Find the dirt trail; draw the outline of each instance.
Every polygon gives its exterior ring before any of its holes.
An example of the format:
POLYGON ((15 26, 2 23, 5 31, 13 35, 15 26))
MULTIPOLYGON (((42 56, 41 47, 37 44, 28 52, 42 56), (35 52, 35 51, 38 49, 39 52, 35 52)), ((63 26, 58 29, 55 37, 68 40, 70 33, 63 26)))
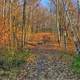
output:
POLYGON ((34 60, 32 56, 31 59, 32 59, 35 61, 31 63, 30 60, 28 61, 27 62, 24 66, 23 70, 24 68, 24 70, 22 73, 21 71, 19 75, 18 78, 17 76, 18 80, 78 80, 80 79, 79 75, 76 74, 72 72, 71 68, 69 67, 71 63, 72 56, 65 54, 61 52, 52 50, 53 51, 45 51, 44 49, 40 49, 38 50, 39 49, 33 50, 31 51, 35 53, 33 53, 35 59, 34 60))

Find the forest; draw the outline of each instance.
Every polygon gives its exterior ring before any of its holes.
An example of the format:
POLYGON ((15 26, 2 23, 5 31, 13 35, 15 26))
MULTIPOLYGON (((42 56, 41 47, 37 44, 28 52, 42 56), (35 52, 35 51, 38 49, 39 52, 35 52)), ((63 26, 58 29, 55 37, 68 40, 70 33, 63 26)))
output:
MULTIPOLYGON (((65 79, 64 75, 60 72, 60 77, 61 75, 62 79, 58 76, 58 78, 54 78, 59 74, 55 71, 51 69, 54 68, 59 71, 61 70, 61 67, 60 68, 60 70, 58 69, 57 68, 59 68, 59 66, 64 66, 65 63, 65 67, 63 69, 66 69, 67 66, 68 68, 69 73, 73 76, 73 79, 69 79, 70 80, 79 80, 80 78, 79 76, 80 72, 80 0, 0 0, 0 79, 3 80, 69 80, 67 79, 65 79), (48 69, 49 67, 51 70, 47 71, 48 69), (38 76, 36 78, 34 75, 34 74, 38 76), (54 67, 54 65, 57 65, 57 67, 54 67), (74 72, 76 72, 76 76, 75 74, 74 72), (47 75, 47 79, 45 78, 47 75), (33 74, 31 73, 36 72, 33 74), (43 75, 42 73, 43 70, 43 75), (50 72, 51 74, 48 73, 50 72), (14 75, 15 77, 12 76, 14 75), (61 61, 61 65, 60 63, 61 61), (29 71, 28 69, 29 67, 29 71), (36 71, 37 69, 37 73, 36 71), (53 75, 54 73, 54 77, 53 75), (51 75, 51 79, 50 77, 51 75)), ((64 70, 63 74, 64 72, 66 75, 67 76, 68 75, 65 70, 64 70)), ((68 77, 71 78, 71 76, 68 77)))

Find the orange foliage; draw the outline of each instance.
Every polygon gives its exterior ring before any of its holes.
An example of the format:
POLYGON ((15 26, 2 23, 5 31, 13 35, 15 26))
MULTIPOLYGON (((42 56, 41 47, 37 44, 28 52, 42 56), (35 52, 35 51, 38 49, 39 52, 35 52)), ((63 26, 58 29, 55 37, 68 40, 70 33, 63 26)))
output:
POLYGON ((8 26, 7 28, 5 24, 4 20, 5 22, 4 18, 1 18, 0 16, 0 45, 4 45, 4 44, 8 43, 9 39, 9 31, 8 26))
MULTIPOLYGON (((51 51, 51 49, 64 50, 64 43, 59 43, 62 45, 60 46, 58 41, 58 37, 57 33, 53 32, 55 33, 42 33, 44 32, 40 33, 33 34, 30 41, 34 44, 37 45, 35 44, 39 45, 36 43, 42 42, 42 46, 40 47, 44 47, 46 49, 50 49, 51 51), (48 41, 45 43, 47 43, 45 46, 44 41, 48 41), (44 45, 43 46, 43 44, 44 44, 44 45)), ((69 35, 67 42, 67 50, 72 52, 73 51, 75 50, 73 41, 69 35)), ((30 45, 29 47, 31 47, 30 45)), ((63 42, 63 41, 62 40, 62 42, 63 42)))

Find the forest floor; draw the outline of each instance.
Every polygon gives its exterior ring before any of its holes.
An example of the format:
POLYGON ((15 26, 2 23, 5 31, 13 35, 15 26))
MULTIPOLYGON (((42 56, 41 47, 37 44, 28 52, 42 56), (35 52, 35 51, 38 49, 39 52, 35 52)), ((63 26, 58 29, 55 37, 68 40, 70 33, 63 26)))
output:
POLYGON ((38 48, 34 49, 32 49, 32 53, 33 53, 27 60, 26 58, 26 63, 18 69, 19 68, 10 71, 6 71, 4 75, 3 73, 4 73, 2 69, 0 69, 0 80, 80 80, 80 74, 77 74, 73 72, 70 66, 72 62, 73 56, 70 55, 63 52, 58 51, 54 50, 50 50, 50 51, 38 48))

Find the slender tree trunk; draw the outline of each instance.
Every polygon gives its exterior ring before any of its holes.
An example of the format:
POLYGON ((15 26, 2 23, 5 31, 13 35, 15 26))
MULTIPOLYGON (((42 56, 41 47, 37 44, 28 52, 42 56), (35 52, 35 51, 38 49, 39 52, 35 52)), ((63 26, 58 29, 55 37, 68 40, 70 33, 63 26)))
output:
POLYGON ((67 16, 70 24, 69 28, 70 30, 69 31, 71 32, 72 38, 74 42, 75 48, 77 53, 80 54, 80 42, 78 38, 77 34, 72 23, 71 18, 68 11, 66 12, 67 14, 67 16))
POLYGON ((9 21, 10 33, 10 48, 13 49, 13 40, 12 37, 13 39, 12 34, 12 5, 10 4, 12 4, 11 0, 9 0, 9 13, 10 11, 9 16, 9 21))
POLYGON ((23 7, 23 21, 22 32, 22 36, 21 47, 23 51, 25 42, 24 39, 25 41, 24 31, 26 30, 24 30, 26 26, 25 27, 26 21, 26 11, 25 13, 26 9, 26 0, 24 0, 23 7))
POLYGON ((61 35, 60 37, 60 33, 59 20, 59 0, 56 0, 56 24, 58 32, 58 40, 60 46, 61 35))

